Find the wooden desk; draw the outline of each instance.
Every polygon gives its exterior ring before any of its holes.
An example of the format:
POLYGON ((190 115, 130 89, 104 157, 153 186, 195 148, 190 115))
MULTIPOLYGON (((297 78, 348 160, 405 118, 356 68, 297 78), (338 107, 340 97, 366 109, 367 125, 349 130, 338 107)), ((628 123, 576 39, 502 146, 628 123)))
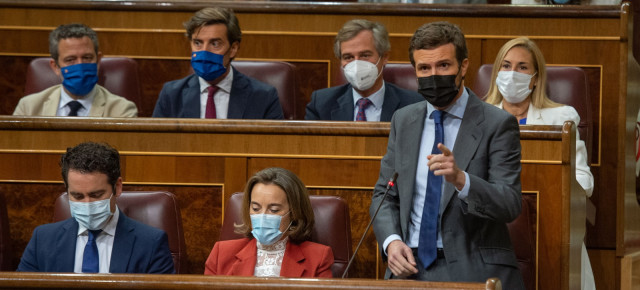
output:
MULTIPOLYGON (((378 176, 380 160, 386 150, 389 123, 277 121, 157 119, 108 119, 0 117, 0 161, 0 189, 6 196, 17 261, 36 225, 50 222, 54 200, 64 189, 60 178, 59 158, 66 148, 87 140, 108 142, 120 150, 122 157, 122 173, 126 190, 167 190, 177 195, 182 214, 191 273, 202 273, 205 260, 219 235, 224 204, 233 192, 241 191, 248 177, 264 167, 277 166, 287 168, 298 174, 313 194, 342 196, 350 206, 352 241, 357 242, 366 227, 372 190, 378 176)), ((570 289, 579 274, 580 244, 584 235, 584 194, 578 192, 573 161, 575 154, 575 126, 521 126, 522 160, 522 189, 524 194, 535 195, 538 201, 537 251, 539 289, 570 289)), ((382 278, 385 266, 380 257, 373 234, 369 234, 358 254, 350 276, 357 278, 382 278)))
POLYGON ((217 276, 189 275, 113 274, 77 274, 0 272, 0 289, 125 289, 227 289, 231 290, 242 289, 307 289, 377 289, 381 290, 392 289, 429 289, 452 290, 460 289, 475 290, 498 290, 502 289, 500 281, 496 279, 489 279, 484 283, 425 282, 402 280, 389 281, 385 280, 357 279, 296 279, 217 276))

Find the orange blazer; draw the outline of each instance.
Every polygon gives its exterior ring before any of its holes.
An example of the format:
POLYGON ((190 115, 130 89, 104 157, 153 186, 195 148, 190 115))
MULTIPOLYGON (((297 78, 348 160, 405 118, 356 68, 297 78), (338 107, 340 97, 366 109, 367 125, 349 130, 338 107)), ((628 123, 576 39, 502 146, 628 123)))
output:
MULTIPOLYGON (((253 276, 257 259, 257 242, 255 238, 244 238, 242 239, 220 241, 215 244, 205 264, 205 275, 253 276)), ((283 259, 280 275, 282 277, 296 278, 307 277, 321 277, 332 278, 331 266, 334 261, 333 254, 331 248, 327 246, 307 241, 299 244, 297 244, 288 241, 283 259)))

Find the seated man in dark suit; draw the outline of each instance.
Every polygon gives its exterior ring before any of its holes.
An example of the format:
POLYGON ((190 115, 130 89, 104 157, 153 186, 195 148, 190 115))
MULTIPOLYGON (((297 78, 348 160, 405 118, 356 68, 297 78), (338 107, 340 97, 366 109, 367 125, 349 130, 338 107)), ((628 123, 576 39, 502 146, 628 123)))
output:
POLYGON ((334 44, 334 53, 341 61, 341 65, 345 76, 349 84, 319 90, 312 92, 311 101, 307 104, 305 120, 367 121, 390 121, 393 114, 396 110, 410 104, 422 101, 422 96, 416 92, 403 89, 393 84, 384 82, 382 72, 389 58, 390 45, 387 30, 382 24, 362 19, 357 19, 346 22, 337 35, 334 44))
POLYGON ((152 117, 185 118, 249 119, 285 119, 280 105, 277 92, 275 88, 244 75, 233 68, 230 63, 236 56, 239 50, 242 36, 238 21, 231 9, 217 8, 205 8, 197 12, 189 21, 184 24, 192 48, 191 63, 195 73, 185 78, 166 83, 161 91, 153 113, 152 117))
POLYGON ((175 273, 172 256, 168 244, 168 238, 165 232, 130 219, 117 209, 116 198, 122 193, 122 179, 120 175, 120 164, 118 151, 108 145, 87 142, 68 149, 61 159, 62 174, 68 194, 71 218, 60 222, 38 226, 34 231, 32 237, 23 254, 17 271, 42 272, 111 273, 175 273))

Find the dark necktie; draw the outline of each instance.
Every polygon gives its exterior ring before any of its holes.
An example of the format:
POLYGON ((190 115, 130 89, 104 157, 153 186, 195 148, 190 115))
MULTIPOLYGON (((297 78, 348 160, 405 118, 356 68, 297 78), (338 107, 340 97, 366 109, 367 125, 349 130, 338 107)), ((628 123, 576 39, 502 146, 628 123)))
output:
POLYGON ((368 106, 372 104, 372 102, 367 98, 360 98, 356 103, 358 110, 356 117, 356 121, 367 121, 367 119, 365 114, 365 110, 368 106))
POLYGON ((88 230, 88 240, 84 250, 83 256, 82 273, 99 273, 99 258, 98 249, 96 243, 96 239, 103 230, 88 230))
POLYGON ((217 119, 214 98, 215 93, 218 89, 218 87, 216 86, 209 86, 208 89, 208 94, 206 106, 205 117, 206 118, 217 119))
MULTIPOLYGON (((421 222, 418 251, 418 257, 425 268, 429 267, 437 257, 437 241, 438 219, 443 178, 440 176, 435 176, 432 170, 428 170, 427 186, 422 216, 421 222)), ((436 110, 432 112, 435 125, 435 137, 431 154, 441 154, 441 152, 437 147, 438 143, 444 143, 444 135, 443 122, 446 112, 436 110)))
POLYGON ((67 105, 70 109, 68 116, 78 116, 78 110, 83 107, 81 103, 77 101, 73 100, 75 101, 70 101, 67 105))

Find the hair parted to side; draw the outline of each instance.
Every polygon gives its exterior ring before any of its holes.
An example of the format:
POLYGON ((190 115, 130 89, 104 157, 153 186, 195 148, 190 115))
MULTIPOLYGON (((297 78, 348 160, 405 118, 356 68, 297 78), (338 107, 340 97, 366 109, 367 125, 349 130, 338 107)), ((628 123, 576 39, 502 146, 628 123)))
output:
POLYGON ((83 24, 77 23, 70 24, 60 25, 49 34, 49 51, 56 64, 58 64, 59 52, 59 48, 58 50, 60 40, 70 38, 82 38, 86 36, 92 41, 94 48, 96 56, 98 55, 99 49, 99 45, 97 35, 95 31, 89 27, 83 24))
POLYGON ((462 31, 457 25, 443 21, 424 24, 416 30, 410 41, 409 52, 410 63, 415 67, 415 62, 413 54, 415 50, 428 49, 426 50, 433 49, 451 43, 453 44, 455 48, 456 58, 459 66, 462 65, 463 60, 468 58, 468 52, 465 37, 462 31))
POLYGON ((106 174, 108 179, 108 183, 114 188, 117 181, 121 175, 120 166, 120 159, 118 151, 109 145, 104 143, 85 142, 68 149, 66 153, 61 158, 60 165, 62 169, 62 176, 66 187, 68 190, 68 174, 70 170, 77 171, 84 174, 96 172, 106 174))
POLYGON ((250 178, 245 187, 242 205, 242 212, 243 224, 235 224, 235 232, 250 238, 254 237, 250 234, 252 230, 250 216, 251 193, 255 185, 259 183, 267 185, 272 184, 281 188, 286 194, 290 209, 291 225, 289 228, 289 240, 295 244, 310 240, 314 224, 314 215, 309 198, 308 192, 304 184, 295 174, 288 170, 281 168, 274 167, 264 169, 258 172, 250 178))
POLYGON ((183 24, 186 30, 186 34, 189 40, 191 40, 193 36, 198 30, 204 26, 215 24, 224 24, 227 28, 227 37, 230 44, 236 42, 241 43, 242 34, 237 17, 235 15, 232 9, 217 7, 210 7, 208 8, 204 8, 196 12, 188 21, 183 24))
POLYGON ((526 37, 519 37, 509 41, 502 46, 498 53, 494 62, 491 77, 491 83, 486 96, 486 102, 495 105, 502 103, 503 98, 497 86, 495 81, 500 70, 504 59, 509 51, 515 47, 522 47, 531 53, 533 65, 536 72, 536 81, 531 94, 531 104, 537 108, 544 108, 557 107, 563 105, 550 100, 546 93, 547 78, 546 67, 546 63, 543 54, 537 45, 533 41, 526 37))
POLYGON ((381 57, 390 50, 390 45, 388 32, 383 24, 363 19, 354 19, 345 23, 336 36, 334 43, 334 53, 337 59, 341 59, 341 43, 349 40, 353 38, 362 31, 367 30, 371 31, 373 35, 376 50, 381 57))

